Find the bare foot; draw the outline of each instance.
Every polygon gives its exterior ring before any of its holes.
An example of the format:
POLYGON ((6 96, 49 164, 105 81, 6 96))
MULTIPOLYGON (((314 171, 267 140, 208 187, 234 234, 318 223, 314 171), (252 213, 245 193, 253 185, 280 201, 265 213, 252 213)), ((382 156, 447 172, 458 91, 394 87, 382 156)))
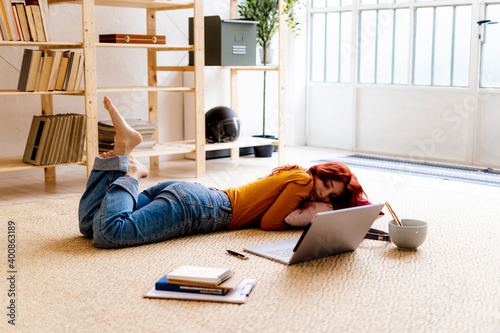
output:
POLYGON ((111 151, 101 153, 101 154, 98 156, 102 158, 106 158, 112 156, 114 156, 115 155, 113 150, 109 150, 111 151))
POLYGON ((104 106, 108 111, 111 117, 112 122, 114 126, 116 135, 115 144, 113 151, 113 155, 124 155, 128 156, 134 148, 142 142, 142 138, 141 134, 129 126, 120 114, 116 108, 108 97, 104 97, 104 101, 103 102, 104 106))
POLYGON ((134 178, 138 180, 141 178, 146 178, 148 175, 148 169, 141 163, 131 156, 129 156, 128 170, 125 176, 129 176, 134 178))

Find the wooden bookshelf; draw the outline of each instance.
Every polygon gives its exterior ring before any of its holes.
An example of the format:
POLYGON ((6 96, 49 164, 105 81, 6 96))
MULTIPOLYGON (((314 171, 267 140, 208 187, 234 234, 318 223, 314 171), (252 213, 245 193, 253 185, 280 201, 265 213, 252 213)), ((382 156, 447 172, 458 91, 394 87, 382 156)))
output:
MULTIPOLYGON (((166 92, 194 93, 195 140, 162 143, 158 141, 158 128, 155 134, 156 144, 153 149, 137 151, 132 154, 137 157, 150 157, 150 169, 159 168, 159 156, 175 154, 195 154, 196 176, 203 177, 206 173, 206 151, 231 148, 232 158, 237 158, 239 152, 237 148, 271 144, 279 146, 279 163, 283 163, 286 133, 285 120, 286 116, 285 99, 285 51, 286 42, 284 38, 280 38, 279 57, 279 66, 216 66, 221 69, 229 69, 231 73, 231 107, 238 113, 237 88, 238 90, 238 72, 251 70, 264 71, 277 71, 279 76, 279 141, 259 138, 240 138, 237 142, 213 144, 206 144, 205 135, 204 82, 204 21, 203 0, 96 0, 92 1, 48 0, 50 6, 61 4, 74 4, 82 7, 82 42, 53 41, 47 42, 29 42, 1 41, 0 46, 9 47, 38 48, 46 50, 53 49, 81 49, 85 60, 85 69, 83 74, 84 90, 70 91, 23 92, 15 90, 0 90, 0 96, 31 95, 40 95, 42 114, 53 115, 53 95, 65 95, 84 96, 86 123, 86 149, 84 160, 75 164, 86 166, 88 176, 92 168, 94 159, 98 154, 97 106, 101 103, 97 99, 97 93, 119 92, 124 93, 137 91, 148 92, 149 108, 149 121, 158 123, 158 94, 166 92), (99 43, 96 30, 95 6, 125 7, 146 9, 147 35, 156 35, 156 15, 158 11, 192 9, 194 21, 194 45, 136 44, 123 44, 99 43), (148 86, 97 87, 96 69, 97 65, 96 48, 125 49, 147 49, 148 86), (156 79, 158 71, 179 71, 192 72, 194 76, 194 84, 190 87, 159 86, 156 79), (156 53, 164 51, 185 51, 194 53, 194 66, 157 66, 156 53)), ((23 163, 21 157, 0 158, 0 172, 45 168, 45 181, 55 181, 55 165, 45 166, 35 166, 23 163)), ((237 18, 237 0, 229 0, 231 18, 237 18)), ((284 36, 286 25, 281 14, 279 36, 284 36)), ((279 0, 280 8, 282 8, 283 0, 279 0)))

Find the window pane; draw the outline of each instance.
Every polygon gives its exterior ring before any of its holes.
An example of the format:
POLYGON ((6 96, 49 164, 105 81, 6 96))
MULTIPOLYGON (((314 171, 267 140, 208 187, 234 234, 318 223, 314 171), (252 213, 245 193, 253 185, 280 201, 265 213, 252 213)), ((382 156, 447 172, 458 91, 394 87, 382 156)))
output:
POLYGON ((340 6, 340 2, 342 1, 338 0, 327 0, 327 6, 330 7, 336 7, 340 6))
POLYGON ((351 56, 352 52, 351 39, 351 34, 352 16, 351 12, 341 12, 341 40, 340 51, 341 55, 340 62, 340 82, 350 82, 350 78, 351 72, 350 68, 351 66, 351 56))
POLYGON ((392 70, 393 56, 392 52, 393 48, 393 25, 394 21, 393 18, 394 10, 380 10, 378 13, 378 35, 377 52, 376 83, 383 83, 388 84, 392 83, 392 70))
POLYGON ((326 1, 324 0, 312 0, 312 8, 316 8, 325 7, 326 5, 326 1))
MULTIPOLYGON (((500 24, 484 24, 485 32, 485 42, 482 49, 482 66, 480 82, 482 87, 500 87, 500 66, 497 65, 500 58, 500 24)), ((486 18, 496 22, 500 16, 500 5, 488 5, 486 9, 486 18)))
POLYGON ((431 79, 432 56, 433 44, 433 16, 434 8, 419 8, 416 12, 416 19, 415 44, 414 51, 415 56, 413 72, 414 72, 414 84, 419 85, 431 85, 431 79))
POLYGON ((336 12, 337 13, 328 13, 327 16, 326 26, 327 28, 326 65, 326 81, 333 82, 339 82, 339 50, 340 40, 339 36, 340 28, 340 13, 336 12))
POLYGON ((377 4, 377 0, 360 0, 360 3, 363 5, 370 5, 377 4))
POLYGON ((375 77, 376 47, 377 39, 377 12, 374 10, 370 10, 366 11, 362 11, 360 20, 359 43, 359 82, 364 83, 374 83, 375 77))
POLYGON ((450 86, 451 84, 452 45, 453 35, 453 7, 438 7, 436 10, 436 18, 434 52, 434 63, 433 70, 434 74, 433 85, 450 86))
POLYGON ((311 45, 312 48, 311 53, 311 81, 324 81, 325 77, 325 14, 314 14, 312 18, 311 45))
MULTIPOLYGON (((471 34, 471 24, 463 24, 466 22, 471 22, 472 17, 471 6, 457 6, 455 14, 455 31, 453 77, 452 86, 469 86, 470 46, 471 34)), ((496 33, 500 33, 498 29, 496 33)), ((500 53, 496 54, 500 55, 500 53)))
POLYGON ((408 73, 409 51, 410 26, 409 23, 409 9, 398 9, 395 14, 395 30, 394 43, 395 47, 394 52, 394 63, 393 84, 408 84, 408 73))

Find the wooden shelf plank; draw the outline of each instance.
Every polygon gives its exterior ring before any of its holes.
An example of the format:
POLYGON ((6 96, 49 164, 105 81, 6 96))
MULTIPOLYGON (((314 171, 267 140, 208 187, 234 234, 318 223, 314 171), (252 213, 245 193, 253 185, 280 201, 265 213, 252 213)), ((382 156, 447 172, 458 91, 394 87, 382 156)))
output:
POLYGON ((37 42, 15 41, 0 41, 0 46, 9 46, 32 47, 37 47, 55 49, 68 49, 83 48, 83 42, 37 42))
POLYGON ((156 44, 149 44, 127 43, 97 43, 95 47, 106 48, 138 48, 155 49, 161 51, 194 51, 194 46, 190 45, 178 45, 156 44))
POLYGON ((178 141, 180 142, 161 143, 157 143, 152 149, 146 150, 141 150, 133 151, 131 155, 137 158, 140 157, 145 157, 167 155, 180 154, 195 153, 194 146, 194 141, 178 141))
POLYGON ((5 157, 0 159, 0 172, 17 171, 23 170, 36 169, 50 167, 68 165, 74 165, 74 164, 86 166, 86 161, 84 161, 73 163, 69 163, 50 165, 46 165, 36 166, 26 163, 22 161, 22 157, 5 157))
POLYGON ((44 91, 26 92, 20 91, 13 89, 10 89, 6 90, 0 90, 0 96, 21 95, 77 95, 81 96, 85 95, 83 90, 71 91, 44 91))
POLYGON ((127 92, 134 91, 165 92, 193 92, 196 90, 191 87, 177 87, 155 86, 132 86, 130 87, 105 87, 97 88, 97 93, 108 92, 127 92))
POLYGON ((226 149, 235 148, 250 147, 257 146, 274 145, 278 145, 278 140, 261 138, 247 137, 240 137, 237 141, 224 143, 219 143, 207 144, 205 145, 206 151, 210 151, 226 149))
MULTIPOLYGON (((280 66, 205 66, 206 69, 228 69, 240 71, 278 71, 280 66)), ((159 71, 194 71, 194 66, 157 66, 155 69, 159 71)))
MULTIPOLYGON (((182 9, 193 8, 194 4, 192 0, 153 0, 155 1, 147 0, 95 0, 95 5, 100 6, 120 7, 137 8, 143 8, 159 10, 165 10, 182 9)), ((49 4, 81 4, 83 0, 48 0, 49 4)))

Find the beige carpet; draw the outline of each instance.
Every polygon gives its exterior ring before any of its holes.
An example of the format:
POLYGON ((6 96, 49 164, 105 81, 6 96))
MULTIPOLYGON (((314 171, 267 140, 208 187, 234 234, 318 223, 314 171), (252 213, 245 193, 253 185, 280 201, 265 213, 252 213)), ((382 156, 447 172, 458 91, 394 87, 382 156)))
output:
MULTIPOLYGON (((287 267, 281 264, 254 256, 245 262, 225 254, 225 249, 241 250, 244 246, 289 238, 298 235, 297 231, 273 232, 246 230, 188 237, 158 244, 119 250, 99 250, 92 247, 90 241, 79 235, 77 224, 77 197, 0 207, 0 277, 0 332, 420 332, 500 332, 500 293, 499 288, 500 266, 500 225, 497 198, 466 193, 452 193, 439 186, 431 191, 418 185, 399 190, 398 197, 388 191, 389 187, 376 187, 376 181, 367 185, 373 201, 387 194, 394 209, 404 217, 419 218, 428 221, 430 226, 427 240, 417 252, 402 252, 389 243, 365 240, 355 252, 287 267), (229 267, 245 277, 257 279, 254 290, 243 305, 184 301, 145 299, 143 295, 161 275, 171 269, 184 264, 229 267), (9 284, 7 280, 7 225, 10 218, 16 222, 16 327, 7 324, 9 284)), ((387 230, 387 216, 376 222, 376 227, 387 230)))

